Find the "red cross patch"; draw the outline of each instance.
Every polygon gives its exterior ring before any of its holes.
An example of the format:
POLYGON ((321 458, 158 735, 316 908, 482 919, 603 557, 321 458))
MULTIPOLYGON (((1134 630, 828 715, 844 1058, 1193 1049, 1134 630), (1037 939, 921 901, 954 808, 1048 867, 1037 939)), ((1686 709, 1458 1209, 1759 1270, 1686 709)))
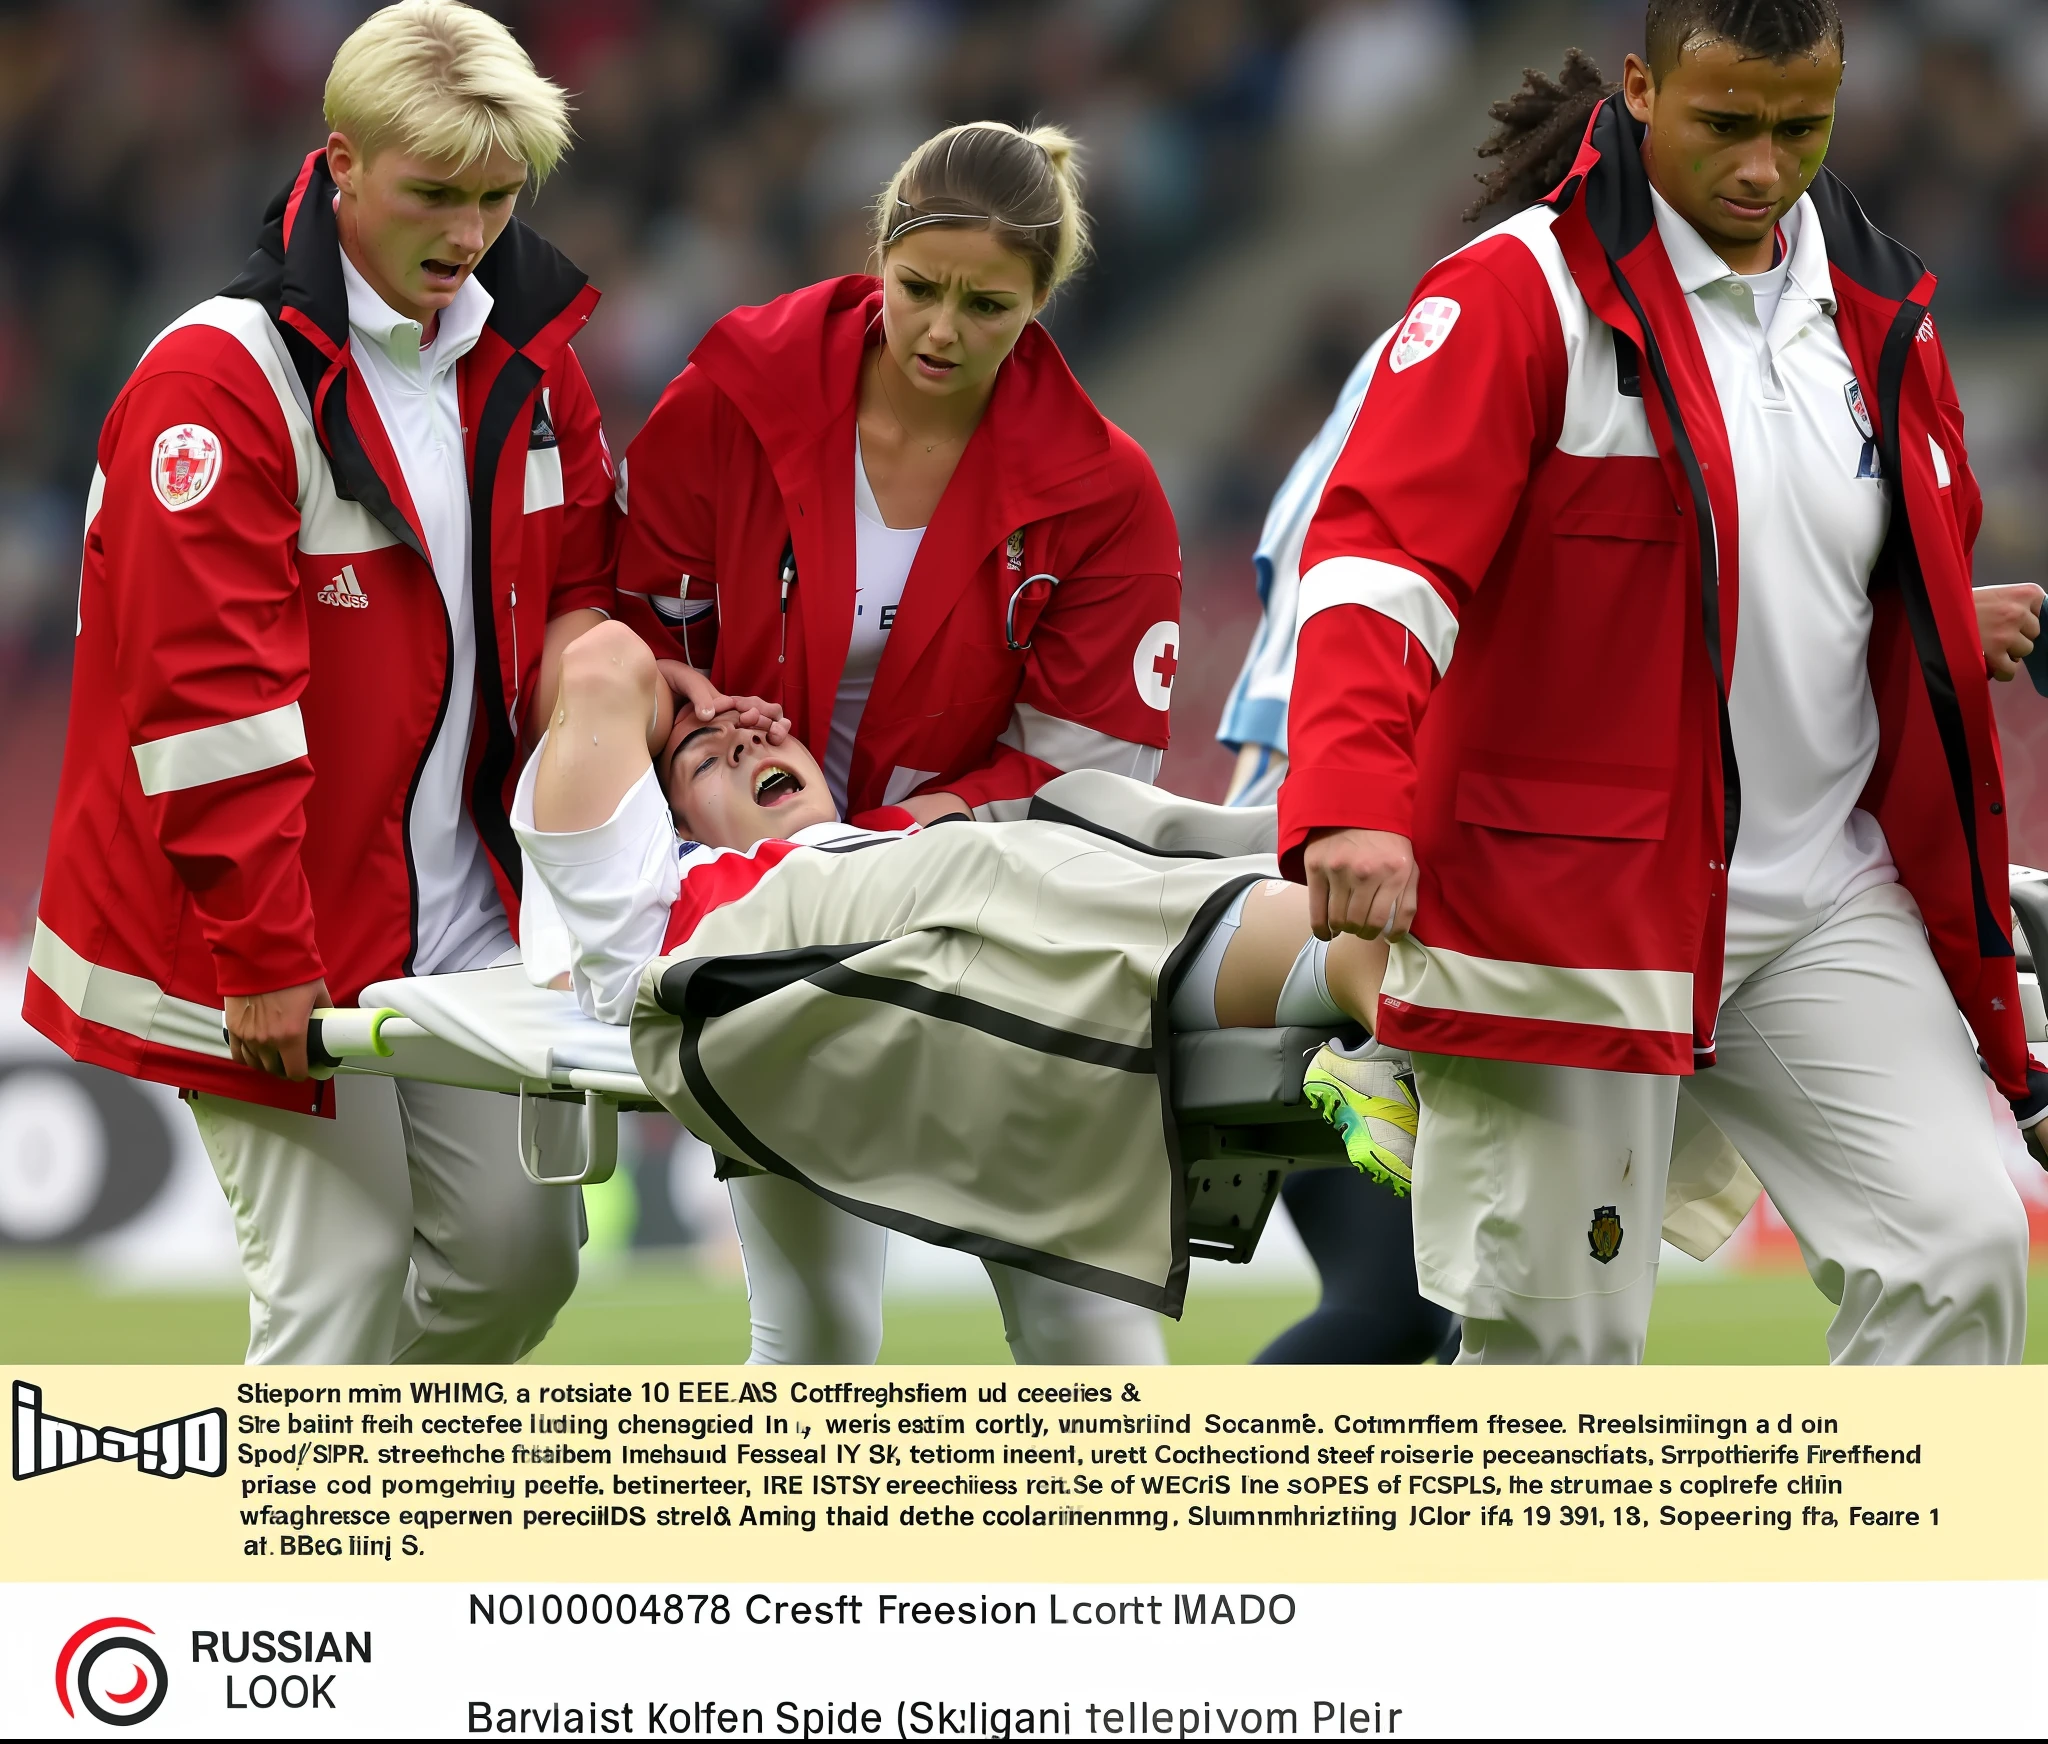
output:
POLYGON ((195 505, 209 494, 220 474, 224 451, 217 435, 197 424, 182 424, 163 431, 154 442, 149 475, 156 495, 167 510, 177 512, 195 505))
POLYGON ((1149 707, 1164 712, 1170 708, 1173 681, 1180 663, 1179 654, 1180 630, 1177 621, 1161 621, 1150 627, 1141 638, 1133 658, 1133 674, 1140 697, 1149 707))

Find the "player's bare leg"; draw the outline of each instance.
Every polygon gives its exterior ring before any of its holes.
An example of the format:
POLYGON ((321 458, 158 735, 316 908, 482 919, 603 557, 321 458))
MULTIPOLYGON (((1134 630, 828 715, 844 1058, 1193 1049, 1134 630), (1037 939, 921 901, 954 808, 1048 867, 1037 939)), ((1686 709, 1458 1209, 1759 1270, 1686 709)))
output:
MULTIPOLYGON (((1250 890, 1216 972, 1213 1007, 1219 1027, 1266 1027, 1350 1018, 1371 1033, 1388 958, 1387 941, 1342 933, 1326 943, 1312 936, 1308 890, 1292 883, 1267 882, 1250 890)), ((1404 1196, 1411 1180, 1417 1109, 1409 1061, 1405 1055, 1371 1043, 1353 1051, 1333 1042, 1319 1051, 1304 1077, 1304 1096, 1342 1136, 1354 1167, 1404 1196)))
MULTIPOLYGON (((1272 1027, 1283 990, 1304 948, 1311 942, 1307 889, 1299 885, 1270 880, 1253 888, 1245 903, 1236 932, 1224 956, 1216 980, 1215 1001, 1218 1027, 1272 1027)), ((1370 1031, 1388 954, 1385 939, 1367 940, 1347 933, 1330 942, 1322 969, 1329 994, 1344 1014, 1370 1031)))

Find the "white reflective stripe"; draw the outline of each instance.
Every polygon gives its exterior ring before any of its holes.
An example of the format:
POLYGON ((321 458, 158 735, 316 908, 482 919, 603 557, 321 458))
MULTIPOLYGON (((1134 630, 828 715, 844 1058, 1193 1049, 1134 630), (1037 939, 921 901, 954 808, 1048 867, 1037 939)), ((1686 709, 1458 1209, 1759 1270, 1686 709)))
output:
MULTIPOLYGON (((148 349, 152 350, 172 333, 191 326, 211 326, 236 338, 264 374, 275 395, 293 447, 297 477, 297 504, 303 516, 309 505, 309 487, 316 476, 326 477, 327 469, 311 424, 303 387, 289 366, 281 339, 263 306, 249 299, 217 296, 194 307, 159 333, 148 349)), ((363 510, 364 518, 376 524, 363 510)))
MULTIPOLYGON (((89 540, 92 527, 101 509, 105 488, 105 475, 96 464, 89 489, 85 518, 85 537, 89 540)), ((85 565, 82 557, 78 592, 75 604, 75 636, 82 636, 82 611, 85 565)))
POLYGON ((1416 571, 1382 561, 1352 556, 1326 558, 1311 568, 1301 581, 1296 633, 1317 613, 1335 606, 1350 604, 1364 605, 1401 624, 1421 643, 1441 678, 1448 670, 1458 630, 1457 618, 1429 580, 1416 571))
POLYGON ((1565 967, 1479 957, 1421 944, 1411 938, 1393 942, 1384 987, 1386 995, 1414 1006, 1486 1016, 1574 1023, 1623 1030, 1690 1034, 1693 977, 1689 972, 1565 967))
POLYGON ((564 485, 561 452, 559 446, 527 450, 524 491, 524 512, 530 513, 562 505, 564 501, 564 485))
POLYGON ((1945 452, 1931 432, 1928 439, 1938 488, 1948 488, 1952 483, 1950 467, 1945 452))
POLYGON ((89 963, 38 918, 33 938, 28 967, 62 1002, 83 1020, 157 1044, 222 1059, 231 1057, 223 1032, 223 1012, 169 995, 152 980, 89 963))
POLYGON ((302 494, 301 522, 296 541, 298 551, 307 556, 360 557, 370 552, 397 546, 401 542, 362 504, 338 496, 331 473, 322 457, 302 494))
POLYGON ((1149 783, 1155 781, 1163 755, 1159 748, 1121 739, 1082 724, 1055 716, 1020 702, 1014 706, 1011 722, 997 741, 1066 772, 1082 769, 1103 770, 1149 783))
POLYGON ((187 789, 274 767, 308 755, 300 706, 294 701, 274 710, 132 746, 144 794, 150 796, 187 789))

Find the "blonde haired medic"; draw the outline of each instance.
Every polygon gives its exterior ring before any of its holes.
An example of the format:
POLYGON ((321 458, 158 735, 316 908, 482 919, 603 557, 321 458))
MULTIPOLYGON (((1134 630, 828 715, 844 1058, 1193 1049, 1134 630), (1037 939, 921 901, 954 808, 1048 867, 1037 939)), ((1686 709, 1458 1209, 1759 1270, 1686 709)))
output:
POLYGON ((466 167, 497 151, 524 163, 537 183, 550 174, 568 149, 571 135, 566 93, 539 74, 508 28, 488 14, 457 0, 402 0, 373 14, 343 43, 334 60, 325 89, 324 114, 328 125, 371 155, 394 143, 409 152, 466 167))
POLYGON ((577 1278, 578 1204, 504 1166, 518 1137, 503 1099, 412 1081, 309 1081, 305 1039, 310 1012, 388 975, 479 969, 513 950, 521 868, 507 813, 526 722, 545 713, 557 650, 613 603, 614 482, 593 397, 570 344, 598 300, 581 271, 512 215, 518 196, 567 146, 566 104, 498 22, 451 0, 412 0, 374 14, 340 49, 327 93, 331 133, 270 205, 256 251, 228 290, 187 312, 150 346, 102 428, 82 575, 71 729, 25 1004, 28 1018, 75 1057, 181 1087, 233 1211, 251 1296, 251 1362, 513 1361, 541 1339, 577 1278))

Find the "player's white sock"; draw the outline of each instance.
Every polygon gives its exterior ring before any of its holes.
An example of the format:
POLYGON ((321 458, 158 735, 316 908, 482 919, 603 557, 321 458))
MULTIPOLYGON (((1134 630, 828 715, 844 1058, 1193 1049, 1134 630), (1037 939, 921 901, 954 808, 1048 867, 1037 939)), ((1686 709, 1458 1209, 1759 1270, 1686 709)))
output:
POLYGON ((1330 944, 1312 937, 1303 944, 1284 982, 1276 1003, 1275 1024, 1280 1027, 1312 1027, 1344 1025, 1352 1019, 1335 1001, 1328 987, 1326 967, 1330 944))
POLYGON ((1348 1045, 1339 1039, 1334 1039, 1327 1044, 1332 1052, 1347 1060, 1363 1061, 1386 1056, 1400 1055, 1404 1051, 1382 1044, 1369 1033, 1364 1040, 1354 1045, 1348 1045))

